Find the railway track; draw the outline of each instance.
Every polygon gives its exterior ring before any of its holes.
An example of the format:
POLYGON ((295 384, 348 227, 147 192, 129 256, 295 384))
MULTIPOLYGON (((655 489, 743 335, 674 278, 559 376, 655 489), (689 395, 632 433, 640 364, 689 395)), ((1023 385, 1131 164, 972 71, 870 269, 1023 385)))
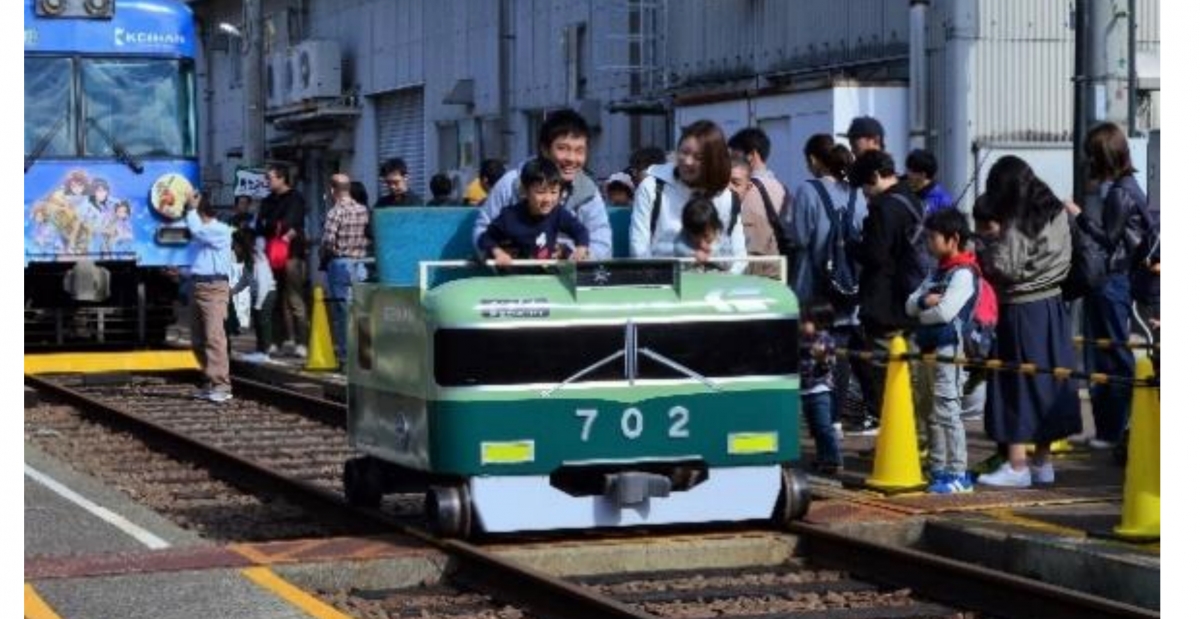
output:
POLYGON ((347 610, 388 617, 410 616, 413 608, 459 603, 479 617, 575 617, 616 618, 737 616, 764 619, 795 617, 897 618, 902 617, 1158 617, 1158 613, 908 549, 873 544, 799 522, 790 527, 801 538, 802 560, 780 566, 739 570, 616 575, 569 580, 535 572, 471 544, 429 536, 404 509, 370 510, 350 507, 340 494, 340 463, 351 454, 335 414, 341 405, 242 379, 236 382, 234 406, 196 402, 181 377, 133 377, 129 383, 91 385, 26 376, 26 384, 80 409, 89 417, 124 428, 200 466, 222 468, 225 477, 278 496, 321 516, 395 532, 403 531, 416 543, 428 545, 453 557, 455 568, 441 588, 396 591, 336 591, 323 594, 347 610))

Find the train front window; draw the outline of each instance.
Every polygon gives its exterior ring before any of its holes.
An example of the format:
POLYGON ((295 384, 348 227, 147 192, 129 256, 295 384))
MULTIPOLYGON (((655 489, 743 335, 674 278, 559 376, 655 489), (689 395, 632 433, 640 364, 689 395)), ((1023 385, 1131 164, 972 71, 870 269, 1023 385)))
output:
POLYGON ((72 59, 60 57, 26 57, 24 65, 24 150, 26 157, 64 157, 76 155, 72 137, 75 133, 72 111, 72 59))
POLYGON ((84 59, 81 63, 85 157, 113 157, 117 154, 114 142, 134 157, 178 157, 191 158, 196 156, 196 121, 193 103, 194 75, 191 63, 168 59, 84 59))

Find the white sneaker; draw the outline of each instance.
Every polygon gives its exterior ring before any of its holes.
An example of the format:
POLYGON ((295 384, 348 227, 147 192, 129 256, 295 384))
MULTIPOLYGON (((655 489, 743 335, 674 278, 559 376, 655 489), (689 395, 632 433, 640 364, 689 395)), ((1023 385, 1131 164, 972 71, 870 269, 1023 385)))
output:
POLYGON ((1088 445, 1091 449, 1098 450, 1109 450, 1115 448, 1115 443, 1096 438, 1093 438, 1088 441, 1088 445))
POLYGON ((265 354, 269 356, 273 355, 277 355, 279 352, 279 347, 274 344, 270 344, 265 354))
POLYGON ((991 486, 1021 488, 1027 488, 1031 486, 1031 477, 1030 466, 1020 471, 1014 470, 1008 462, 1004 462, 997 470, 992 473, 982 475, 977 479, 978 483, 991 486))
POLYGON ((211 402, 218 403, 225 403, 233 398, 232 394, 228 391, 218 390, 215 389, 211 391, 205 399, 211 402))
POLYGON ((296 345, 294 351, 294 355, 301 359, 307 359, 307 348, 303 345, 296 345))
POLYGON ((255 352, 242 355, 241 360, 248 363, 259 364, 266 362, 268 358, 267 353, 259 352, 255 352))
POLYGON ((1052 463, 1048 461, 1041 465, 1030 462, 1028 466, 1032 483, 1037 484, 1052 484, 1055 480, 1055 472, 1052 463))
POLYGON ((294 354, 296 347, 295 342, 291 340, 287 340, 283 342, 280 348, 280 352, 285 355, 294 354))

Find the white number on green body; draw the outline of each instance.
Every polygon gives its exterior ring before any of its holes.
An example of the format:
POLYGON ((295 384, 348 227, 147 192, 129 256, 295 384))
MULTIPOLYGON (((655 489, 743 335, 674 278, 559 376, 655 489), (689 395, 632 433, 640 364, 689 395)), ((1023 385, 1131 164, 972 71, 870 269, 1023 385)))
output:
MULTIPOLYGON (((667 436, 673 439, 682 439, 691 437, 688 425, 690 418, 690 411, 686 408, 678 405, 673 407, 666 413, 670 424, 668 429, 667 436)), ((637 407, 630 407, 623 411, 620 421, 620 429, 625 438, 632 440, 637 439, 641 436, 644 430, 644 415, 637 407)), ((577 409, 574 415, 582 421, 580 438, 582 442, 589 442, 591 435, 592 429, 599 415, 598 409, 577 409)))

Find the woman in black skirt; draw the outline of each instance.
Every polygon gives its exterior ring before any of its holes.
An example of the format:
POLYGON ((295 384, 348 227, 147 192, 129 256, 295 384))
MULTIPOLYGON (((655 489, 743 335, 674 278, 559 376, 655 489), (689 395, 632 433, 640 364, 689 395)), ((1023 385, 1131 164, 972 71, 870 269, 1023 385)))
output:
MULTIPOLYGON (((1075 368, 1075 357, 1070 316, 1059 289, 1071 266, 1071 245, 1068 213, 1063 204, 1022 159, 1007 155, 996 162, 988 176, 985 190, 1000 226, 998 234, 982 243, 979 258, 982 268, 996 290, 1001 305, 994 356, 1002 361, 1034 364, 1040 368, 1075 368)), ((1051 442, 1082 431, 1076 383, 1048 375, 998 371, 989 373, 984 426, 991 440, 1007 445, 1007 461, 992 472, 978 477, 981 484, 1010 487, 1027 487, 1034 483, 1052 483, 1055 475, 1049 459, 1051 442), (1026 463, 1026 443, 1037 445, 1033 461, 1026 463)))

